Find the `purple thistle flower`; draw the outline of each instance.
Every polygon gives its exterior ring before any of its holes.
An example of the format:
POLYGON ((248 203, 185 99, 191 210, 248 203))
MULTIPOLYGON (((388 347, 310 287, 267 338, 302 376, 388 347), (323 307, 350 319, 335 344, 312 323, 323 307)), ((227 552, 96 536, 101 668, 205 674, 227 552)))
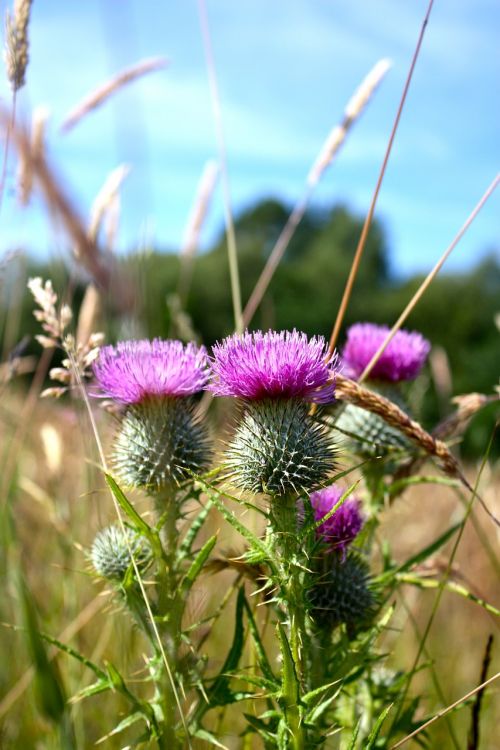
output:
POLYGON ((336 355, 327 363, 327 346, 323 337, 315 337, 308 339, 307 335, 294 330, 277 332, 272 331, 237 334, 228 337, 213 347, 212 375, 213 379, 207 388, 219 396, 232 396, 250 400, 285 398, 298 398, 307 402, 326 403, 333 402, 335 386, 333 380, 337 367, 336 355))
POLYGON ((118 342, 117 346, 107 346, 102 348, 93 367, 94 374, 102 391, 106 396, 124 404, 137 404, 152 396, 183 397, 191 395, 205 387, 208 377, 208 361, 205 348, 191 343, 185 345, 180 341, 155 339, 118 342))
MULTIPOLYGON (((430 344, 420 333, 403 330, 398 330, 374 366, 370 374, 370 378, 394 382, 414 379, 419 373, 430 351, 430 344)), ((342 353, 342 361, 345 367, 345 373, 354 378, 359 377, 389 333, 389 327, 368 323, 358 323, 349 328, 347 334, 347 340, 342 353)))
MULTIPOLYGON (((347 546, 353 541, 360 531, 363 525, 363 518, 360 508, 360 501, 351 495, 342 504, 324 523, 317 527, 316 532, 329 546, 341 552, 344 557, 347 546)), ((310 494, 310 499, 314 514, 315 521, 319 521, 330 512, 339 501, 345 491, 340 485, 332 485, 310 494)))

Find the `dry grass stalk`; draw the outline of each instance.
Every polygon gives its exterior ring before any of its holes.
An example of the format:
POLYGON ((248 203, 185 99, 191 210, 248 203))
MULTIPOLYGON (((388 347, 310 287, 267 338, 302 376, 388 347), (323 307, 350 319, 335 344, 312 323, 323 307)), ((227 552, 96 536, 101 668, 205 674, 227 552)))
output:
MULTIPOLYGON (((29 137, 25 130, 19 127, 14 127, 11 132, 14 142, 21 157, 37 182, 43 193, 47 204, 52 213, 60 218, 67 232, 73 241, 77 259, 99 286, 107 288, 110 281, 110 270, 104 261, 95 242, 90 239, 82 221, 72 203, 61 187, 47 161, 43 152, 34 151, 29 137)), ((0 109, 0 123, 6 131, 10 126, 10 117, 5 109, 0 109)))
MULTIPOLYGON (((57 306, 58 298, 54 291, 50 279, 44 283, 40 277, 29 279, 28 286, 39 308, 33 312, 34 316, 41 324, 44 334, 35 337, 44 349, 50 349, 60 347, 66 352, 67 358, 62 361, 62 366, 50 370, 50 378, 63 385, 46 389, 41 395, 45 397, 60 397, 72 386, 92 377, 91 367, 104 340, 104 335, 90 330, 88 337, 78 342, 67 330, 73 319, 73 314, 69 306, 63 305, 59 310, 57 306)), ((88 325, 88 319, 84 324, 88 325)))
POLYGON ((438 720, 449 713, 456 709, 462 704, 468 701, 477 694, 481 692, 484 692, 485 688, 491 684, 500 677, 500 672, 497 673, 477 686, 459 699, 445 708, 440 710, 431 718, 422 724, 416 729, 398 742, 390 747, 390 750, 395 750, 403 746, 409 740, 421 733, 438 720))
POLYGON ((352 126, 362 113, 392 65, 391 61, 387 59, 380 59, 375 65, 362 82, 349 101, 344 111, 344 115, 341 123, 334 127, 325 142, 307 177, 307 184, 314 188, 317 184, 339 150, 352 126))
POLYGON ((428 21, 434 1, 430 0, 424 18, 403 91, 389 139, 387 147, 370 205, 356 250, 344 292, 329 342, 329 355, 333 354, 348 305, 354 283, 359 267, 370 229, 378 197, 384 176, 401 116, 412 79, 414 70, 420 51, 428 21))
POLYGON ((497 174, 468 218, 455 237, 450 245, 424 280, 417 291, 407 305, 381 345, 372 358, 359 378, 359 382, 363 382, 368 376, 378 360, 396 333, 401 327, 406 320, 436 276, 451 253, 459 242, 489 198, 493 193, 500 182, 500 174, 497 174))
POLYGON ((186 227, 185 236, 181 250, 181 266, 178 293, 181 300, 185 300, 190 283, 193 260, 198 247, 201 230, 210 206, 219 173, 219 165, 213 160, 209 160, 205 166, 198 185, 194 202, 186 227))
POLYGON ((493 395, 489 396, 478 393, 471 393, 457 396, 452 399, 452 403, 457 405, 456 411, 437 425, 432 432, 433 437, 443 440, 461 434, 466 428, 469 422, 476 413, 485 406, 496 401, 500 401, 500 395, 493 395))
POLYGON ((13 91, 16 92, 25 84, 25 76, 29 58, 29 47, 28 30, 32 0, 15 0, 12 14, 10 11, 6 11, 5 32, 5 43, 4 58, 6 66, 7 77, 11 85, 13 91))
POLYGON ((451 453, 446 444, 424 430, 420 424, 412 419, 395 404, 382 396, 341 375, 336 375, 336 396, 342 401, 351 403, 379 416, 388 424, 399 430, 412 442, 428 455, 438 459, 445 473, 459 480, 477 499, 490 518, 500 527, 500 522, 471 485, 462 472, 458 462, 451 453))
POLYGON ((214 58, 211 39, 207 9, 205 0, 198 0, 198 9, 205 54, 207 71, 218 147, 223 201, 231 292, 235 330, 239 333, 243 332, 244 326, 242 308, 241 288, 239 276, 237 244, 231 205, 231 194, 228 174, 227 159, 222 113, 214 58))
POLYGON ((280 234, 249 299, 243 313, 243 323, 245 327, 249 325, 294 234, 308 207, 313 191, 325 171, 337 154, 354 122, 358 119, 383 79, 390 67, 390 62, 383 58, 372 69, 355 92, 347 104, 342 121, 330 133, 320 151, 307 176, 305 192, 294 208, 280 234))
MULTIPOLYGON (((431 434, 433 438, 443 440, 458 436, 465 430, 470 420, 478 411, 488 404, 500 400, 500 394, 489 396, 477 393, 471 393, 455 397, 452 401, 458 407, 455 412, 447 417, 442 421, 433 429, 431 434)), ((395 480, 405 478, 415 473, 425 462, 425 458, 420 457, 416 457, 403 464, 398 470, 395 475, 395 480)))
POLYGON ((88 235, 91 241, 95 243, 97 242, 100 229, 107 214, 113 207, 119 195, 120 188, 130 171, 130 167, 126 164, 122 164, 110 172, 93 202, 90 218, 88 231, 88 235))
MULTIPOLYGON (((37 107, 34 111, 32 119, 31 136, 31 152, 39 158, 42 158, 45 150, 45 133, 46 125, 49 115, 47 108, 43 107, 37 107)), ((26 161, 23 153, 19 153, 19 160, 18 174, 19 198, 21 205, 27 206, 32 195, 34 178, 31 161, 26 161)))
POLYGON ((96 328, 97 321, 100 311, 100 295, 97 289, 93 284, 89 284, 86 289, 80 309, 77 326, 76 339, 77 346, 84 346, 89 340, 96 328))
POLYGON ((443 406, 449 402, 453 391, 452 376, 449 360, 446 352, 444 348, 440 346, 434 346, 431 351, 429 357, 429 364, 438 397, 443 406))
POLYGON ((127 84, 148 73, 154 72, 165 68, 169 61, 162 57, 155 57, 143 60, 123 71, 104 84, 99 87, 82 100, 66 117, 61 126, 62 132, 68 132, 82 119, 89 113, 101 105, 113 94, 127 84))
POLYGON ((341 375, 336 375, 336 395, 339 399, 360 407, 383 418, 385 422, 399 430, 410 440, 427 454, 436 457, 440 462, 445 472, 461 481, 466 482, 460 470, 458 463, 444 443, 436 439, 422 428, 420 424, 413 420, 395 404, 379 394, 367 389, 355 382, 341 375))

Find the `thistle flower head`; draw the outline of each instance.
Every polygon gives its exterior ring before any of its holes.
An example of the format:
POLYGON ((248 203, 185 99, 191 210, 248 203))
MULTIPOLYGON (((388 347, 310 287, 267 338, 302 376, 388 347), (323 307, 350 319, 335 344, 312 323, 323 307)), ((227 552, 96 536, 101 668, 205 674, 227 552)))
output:
POLYGON ((321 561, 327 567, 318 577, 308 593, 311 614, 318 627, 330 630, 342 624, 346 625, 348 633, 352 635, 360 628, 368 625, 374 614, 377 604, 377 598, 370 575, 369 567, 364 559, 360 555, 350 551, 344 561, 338 556, 329 556, 321 561))
POLYGON ((258 332, 231 335, 213 347, 212 373, 213 377, 208 389, 220 396, 231 396, 252 401, 262 399, 295 398, 314 403, 328 403, 334 400, 334 377, 336 369, 336 356, 327 363, 327 347, 323 337, 308 338, 306 334, 295 331, 269 332, 258 332))
MULTIPOLYGON (((393 382, 397 382, 414 379, 419 373, 430 351, 430 344, 420 333, 400 330, 394 336, 374 366, 370 374, 371 378, 393 382)), ((342 360, 348 374, 354 378, 358 378, 386 338, 390 329, 386 326, 381 326, 370 323, 358 323, 349 328, 347 334, 347 340, 342 353, 342 360)))
POLYGON ((208 433, 204 423, 196 415, 192 399, 180 398, 159 397, 147 399, 139 403, 130 405, 121 423, 113 445, 112 462, 117 474, 125 485, 133 487, 141 487, 152 493, 156 493, 173 484, 177 485, 190 477, 192 472, 199 473, 206 469, 211 459, 208 433))
MULTIPOLYGON (((342 504, 329 518, 316 529, 317 535, 325 541, 331 548, 339 551, 345 557, 346 549, 359 533, 363 525, 363 518, 360 508, 360 501, 350 495, 342 504)), ((315 521, 319 521, 331 511, 339 501, 345 491, 338 485, 332 485, 311 493, 310 499, 314 514, 315 521)))
POLYGON ((139 570, 146 570, 152 558, 152 551, 148 541, 143 537, 138 535, 128 527, 123 528, 113 525, 106 528, 97 534, 93 543, 90 554, 90 559, 97 574, 107 579, 121 581, 131 564, 133 558, 139 570))
POLYGON ((226 452, 226 468, 235 485, 249 491, 277 496, 304 491, 309 491, 323 482, 334 467, 336 454, 334 443, 325 427, 310 416, 307 404, 297 399, 269 399, 248 404, 243 414, 242 419, 226 452))
POLYGON ((189 396, 204 388, 208 375, 206 349, 191 343, 184 345, 181 341, 154 339, 119 342, 116 346, 107 346, 102 348, 93 368, 94 374, 102 392, 108 397, 124 404, 137 404, 152 396, 177 397, 189 396))

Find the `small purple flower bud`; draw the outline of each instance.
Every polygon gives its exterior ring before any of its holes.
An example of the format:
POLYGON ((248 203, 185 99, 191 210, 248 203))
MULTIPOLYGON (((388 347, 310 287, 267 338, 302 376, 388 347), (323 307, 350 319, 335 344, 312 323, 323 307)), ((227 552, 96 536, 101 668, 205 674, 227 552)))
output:
POLYGON ((155 339, 118 342, 117 346, 107 346, 102 348, 93 367, 94 374, 102 392, 108 397, 124 404, 137 404, 150 397, 184 397, 189 396, 204 388, 208 378, 208 361, 205 348, 192 343, 185 345, 180 341, 155 339))
POLYGON ((337 367, 336 355, 328 361, 327 345, 323 337, 308 338, 306 334, 294 330, 278 332, 273 331, 236 334, 228 337, 213 347, 212 373, 213 377, 208 389, 219 396, 231 396, 252 401, 265 399, 294 398, 319 404, 332 402, 334 398, 334 378, 337 367))
MULTIPOLYGON (((364 520, 361 512, 359 500, 350 495, 342 504, 327 520, 316 529, 317 535, 321 538, 332 548, 340 552, 344 558, 348 546, 355 538, 361 530, 364 520)), ((345 491, 340 485, 332 485, 310 494, 310 499, 314 514, 315 521, 319 521, 331 511, 339 501, 345 491)))
MULTIPOLYGON (((394 336, 374 366, 370 374, 370 378, 394 382, 416 379, 423 366, 430 350, 430 344, 420 333, 400 330, 394 336)), ((342 360, 345 374, 355 379, 360 376, 386 338, 390 327, 367 323, 357 323, 349 328, 347 334, 347 340, 342 353, 342 360)))

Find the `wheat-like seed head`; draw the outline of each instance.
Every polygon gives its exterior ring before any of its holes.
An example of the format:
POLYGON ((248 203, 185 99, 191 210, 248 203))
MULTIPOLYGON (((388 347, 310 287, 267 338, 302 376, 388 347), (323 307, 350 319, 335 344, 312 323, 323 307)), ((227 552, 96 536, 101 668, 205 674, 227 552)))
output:
POLYGON ((412 442, 424 450, 427 454, 438 458, 445 472, 450 475, 464 480, 457 461, 443 442, 436 439, 422 428, 420 424, 413 420, 401 409, 393 403, 379 394, 367 389, 355 382, 337 373, 336 380, 336 394, 339 399, 358 406, 382 417, 386 423, 394 427, 402 433, 412 442))
POLYGON ((371 70, 356 90, 346 106, 342 121, 332 129, 309 173, 307 180, 309 186, 315 186, 319 181, 324 171, 329 165, 340 148, 353 124, 362 113, 391 66, 391 62, 387 59, 381 59, 371 70))
POLYGON ((29 50, 28 29, 32 0, 15 0, 12 13, 7 11, 5 24, 6 28, 6 37, 4 54, 4 58, 6 66, 7 77, 14 92, 18 91, 25 83, 25 76, 29 58, 29 50))

